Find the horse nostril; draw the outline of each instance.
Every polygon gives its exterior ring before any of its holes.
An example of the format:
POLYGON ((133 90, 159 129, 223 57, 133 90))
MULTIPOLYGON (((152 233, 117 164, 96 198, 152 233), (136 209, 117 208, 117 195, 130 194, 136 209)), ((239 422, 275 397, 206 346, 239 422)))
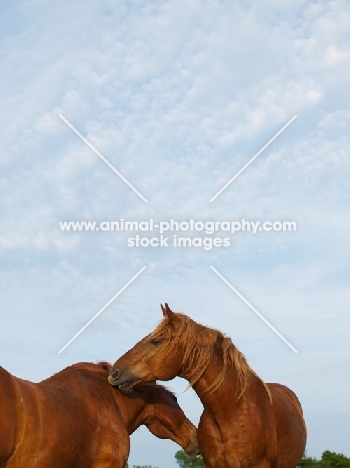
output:
POLYGON ((118 369, 114 370, 111 374, 111 376, 113 379, 117 379, 118 378, 120 373, 118 369))

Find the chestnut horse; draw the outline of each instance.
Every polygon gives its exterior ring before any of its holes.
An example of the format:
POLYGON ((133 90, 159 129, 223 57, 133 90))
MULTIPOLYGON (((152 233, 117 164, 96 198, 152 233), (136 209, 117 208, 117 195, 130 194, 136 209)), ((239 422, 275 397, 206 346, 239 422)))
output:
POLYGON ((259 376, 249 367, 244 356, 233 344, 231 340, 219 331, 200 325, 183 314, 173 313, 166 303, 162 308, 164 317, 157 328, 116 361, 110 373, 109 382, 114 385, 119 385, 124 391, 151 380, 169 380, 177 376, 187 379, 201 400, 204 410, 201 416, 197 432, 199 449, 207 468, 263 468, 267 467, 294 468, 302 457, 306 442, 306 429, 300 404, 295 394, 287 387, 277 384, 265 384, 259 376))
POLYGON ((98 364, 86 363, 75 364, 39 383, 34 383, 14 377, 0 366, 0 468, 124 468, 129 454, 130 444, 129 435, 144 423, 154 435, 160 438, 168 438, 176 442, 192 456, 198 452, 196 441, 196 428, 185 416, 172 393, 160 385, 152 384, 142 385, 126 396, 108 383, 107 378, 111 368, 110 364, 102 362, 98 364))

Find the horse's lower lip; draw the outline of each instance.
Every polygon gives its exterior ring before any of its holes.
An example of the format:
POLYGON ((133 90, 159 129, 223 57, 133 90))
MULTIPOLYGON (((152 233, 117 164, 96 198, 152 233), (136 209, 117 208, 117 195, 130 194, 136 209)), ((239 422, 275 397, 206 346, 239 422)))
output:
POLYGON ((132 390, 133 384, 133 382, 129 381, 125 381, 127 382, 124 382, 118 386, 119 390, 126 392, 132 390))
POLYGON ((133 385, 133 382, 129 381, 127 381, 120 383, 119 384, 118 379, 113 379, 110 375, 108 378, 109 383, 113 386, 117 388, 122 391, 126 392, 131 390, 133 385))

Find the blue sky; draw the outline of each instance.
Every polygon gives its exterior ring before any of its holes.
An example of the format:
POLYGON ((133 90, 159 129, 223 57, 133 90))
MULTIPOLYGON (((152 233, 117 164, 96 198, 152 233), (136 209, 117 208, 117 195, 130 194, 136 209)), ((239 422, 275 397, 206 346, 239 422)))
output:
MULTIPOLYGON (((268 382, 281 382, 291 387, 301 399, 309 431, 308 454, 318 456, 327 449, 350 455, 349 300, 349 141, 350 21, 348 1, 323 2, 262 0, 258 2, 198 1, 106 1, 46 2, 38 0, 6 2, 1 5, 0 213, 1 365, 17 376, 38 381, 77 361, 115 360, 160 321, 160 301, 226 333, 246 356, 251 366, 268 382), (128 248, 124 232, 60 232, 59 221, 149 220, 208 220, 297 221, 297 232, 239 233, 230 236, 230 247, 206 251, 199 248, 128 248), (208 267, 212 265, 300 351, 295 355, 208 267), (57 351, 145 264, 147 268, 60 356, 57 351), (60 113, 147 198, 146 204, 58 117, 60 113), (212 203, 208 200, 296 114, 297 119, 212 203)), ((133 436, 130 463, 175 467, 173 456, 178 447, 171 442, 159 441, 142 428, 133 436)), ((187 383, 177 378, 171 384, 188 416, 196 423, 201 413, 200 402, 191 390, 183 394, 187 383)))

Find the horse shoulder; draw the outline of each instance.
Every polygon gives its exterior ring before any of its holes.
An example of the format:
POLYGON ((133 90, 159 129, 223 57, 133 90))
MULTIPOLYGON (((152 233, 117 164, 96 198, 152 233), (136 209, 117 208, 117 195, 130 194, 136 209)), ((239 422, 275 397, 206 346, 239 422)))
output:
POLYGON ((89 466, 93 468, 98 468, 106 466, 115 466, 116 462, 121 463, 120 466, 125 466, 130 448, 129 436, 121 417, 114 398, 110 391, 107 377, 102 383, 99 379, 95 379, 93 373, 76 372, 63 372, 56 375, 35 385, 36 395, 39 400, 40 420, 42 431, 40 437, 42 444, 37 460, 37 466, 50 466, 50 468, 60 468, 64 466, 89 466))
POLYGON ((93 468, 105 466, 114 466, 117 461, 125 466, 130 450, 130 438, 120 410, 119 402, 116 396, 118 392, 108 383, 107 374, 102 377, 98 372, 76 372, 72 381, 65 381, 62 387, 64 391, 63 400, 68 403, 69 417, 75 415, 71 424, 79 423, 75 426, 77 447, 81 445, 81 451, 90 451, 94 460, 93 468))
POLYGON ((206 467, 225 466, 224 461, 226 458, 225 448, 222 435, 219 424, 208 410, 205 409, 201 415, 197 430, 197 440, 199 449, 206 467))
POLYGON ((89 407, 89 412, 91 416, 95 421, 93 437, 94 452, 96 461, 92 464, 91 468, 101 468, 107 466, 119 466, 123 467, 126 465, 130 450, 130 439, 128 429, 122 416, 123 410, 121 407, 122 403, 120 398, 118 398, 119 391, 111 386, 108 382, 106 377, 102 382, 98 380, 95 381, 92 374, 88 383, 87 394, 88 394, 87 403, 89 407), (94 430, 98 425, 99 431, 94 430), (88 392, 92 389, 92 393, 88 392))

